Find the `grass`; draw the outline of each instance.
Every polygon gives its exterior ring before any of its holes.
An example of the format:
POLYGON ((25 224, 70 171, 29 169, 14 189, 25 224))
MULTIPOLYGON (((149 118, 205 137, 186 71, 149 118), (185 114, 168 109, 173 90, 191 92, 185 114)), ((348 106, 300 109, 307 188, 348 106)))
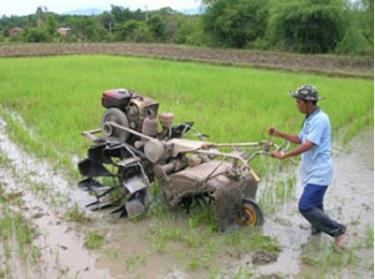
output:
POLYGON ((152 59, 109 56, 82 56, 0 59, 0 101, 3 106, 1 114, 10 124, 9 133, 16 139, 24 144, 26 149, 41 156, 54 159, 58 166, 70 167, 72 154, 84 155, 88 144, 80 135, 80 131, 97 127, 103 110, 100 104, 101 92, 107 89, 123 87, 133 89, 147 96, 157 99, 161 106, 159 111, 171 111, 175 113, 176 123, 187 120, 195 121, 197 128, 210 135, 210 140, 221 142, 235 142, 260 140, 266 138, 266 127, 273 126, 295 133, 299 130, 303 117, 295 108, 294 101, 287 96, 287 92, 301 84, 308 83, 316 85, 327 99, 321 103, 322 108, 330 115, 334 131, 346 125, 351 127, 346 138, 350 138, 362 127, 373 123, 373 82, 368 80, 343 79, 313 75, 297 74, 190 63, 174 62, 152 59), (19 114, 25 121, 25 125, 33 129, 33 136, 17 121, 17 117, 11 117, 4 107, 19 114))
POLYGON ((301 257, 302 263, 309 267, 308 271, 303 272, 301 275, 302 278, 326 278, 327 274, 331 274, 329 278, 340 278, 347 272, 346 269, 350 271, 352 276, 356 277, 360 274, 354 275, 362 270, 359 264, 360 258, 357 247, 351 245, 346 248, 344 252, 336 252, 331 243, 324 242, 322 243, 308 246, 308 245, 302 248, 301 257), (310 277, 313 272, 314 276, 310 277))
POLYGON ((366 228, 366 234, 365 243, 364 241, 365 248, 369 249, 373 249, 374 245, 374 230, 371 226, 367 225, 366 228))
MULTIPOLYGON (((212 213, 211 208, 192 208, 188 221, 184 223, 179 222, 181 212, 167 212, 153 219, 148 233, 153 247, 153 253, 168 253, 172 248, 176 253, 175 257, 188 271, 194 271, 202 269, 221 269, 220 264, 217 263, 218 255, 224 256, 229 254, 231 258, 239 259, 243 254, 250 253, 254 253, 258 251, 263 251, 277 255, 281 250, 277 241, 273 238, 263 235, 257 228, 249 227, 240 227, 232 232, 224 233, 218 232, 212 213)), ((229 274, 233 277, 235 275, 229 274)))
MULTIPOLYGON (((0 59, 0 116, 4 118, 8 125, 7 131, 12 139, 22 144, 26 151, 51 160, 58 171, 66 170, 72 178, 78 178, 78 172, 72 162, 72 156, 85 157, 89 143, 80 136, 81 131, 98 127, 103 110, 100 103, 101 91, 113 88, 130 88, 146 96, 157 99, 161 105, 159 111, 172 111, 175 115, 175 123, 194 120, 196 128, 210 135, 210 140, 217 142, 242 142, 255 141, 267 138, 266 130, 270 125, 296 134, 299 130, 304 117, 298 112, 292 99, 287 96, 288 91, 304 83, 315 84, 327 99, 321 102, 321 107, 330 116, 334 134, 345 127, 343 140, 347 141, 365 127, 373 125, 373 80, 345 79, 321 76, 190 63, 174 62, 163 60, 98 55, 94 56, 82 55, 78 56, 20 58, 0 59)), ((148 216, 155 217, 149 233, 155 253, 165 253, 169 246, 180 245, 185 253, 179 259, 189 271, 209 267, 214 274, 216 255, 224 249, 239 257, 244 253, 259 251, 278 253, 280 247, 274 239, 263 237, 255 228, 242 228, 229 235, 218 233, 211 209, 193 211, 186 224, 177 224, 178 216, 168 211, 164 202, 156 200, 157 204, 152 206, 148 216)), ((260 204, 277 206, 291 195, 295 181, 293 177, 288 177, 266 189, 260 204)), ((103 246, 104 238, 100 232, 93 231, 86 234, 85 245, 88 249, 97 249, 103 246)), ((261 158, 254 161, 253 168, 262 175, 276 168, 271 166, 272 158, 261 158)), ((136 255, 125 263, 129 271, 145 261, 142 256, 136 255)), ((80 213, 74 208, 65 215, 72 220, 80 220, 80 213)), ((240 269, 230 277, 246 278, 248 270, 240 269)), ((151 188, 151 195, 160 197, 160 189, 156 186, 151 188)), ((354 262, 354 258, 344 258, 344 264, 354 262)), ((367 237, 366 245, 373 245, 373 240, 367 237)))
MULTIPOLYGON (((22 196, 19 192, 15 192, 5 193, 3 185, 0 184, 0 190, 1 194, 0 203, 0 210, 1 214, 0 221, 0 239, 4 248, 5 260, 6 262, 11 261, 14 256, 14 253, 19 256, 22 261, 33 264, 37 262, 40 256, 39 250, 33 244, 33 240, 35 236, 35 229, 32 227, 30 222, 23 217, 22 211, 18 212, 15 208, 22 208, 23 203, 22 196)), ((7 268, 1 272, 8 273, 7 268)))
MULTIPOLYGON (((265 185, 264 189, 260 189, 261 191, 258 196, 259 198, 259 203, 261 207, 265 212, 266 214, 275 212, 279 206, 292 198, 295 194, 296 177, 291 175, 283 177, 277 177, 277 179, 273 179, 269 180, 264 183, 265 185)), ((271 173, 275 172, 274 168, 270 168, 271 173)))
POLYGON ((92 232, 88 232, 85 237, 84 244, 87 249, 98 249, 102 247, 104 243, 104 237, 100 232, 96 231, 90 231, 92 232))
POLYGON ((84 224, 89 222, 90 220, 80 209, 77 204, 73 204, 75 205, 73 206, 66 211, 64 216, 67 221, 74 222, 80 224, 84 224))
POLYGON ((136 268, 141 265, 144 265, 146 263, 146 259, 145 256, 138 255, 134 255, 126 260, 126 268, 128 272, 131 272, 136 268))

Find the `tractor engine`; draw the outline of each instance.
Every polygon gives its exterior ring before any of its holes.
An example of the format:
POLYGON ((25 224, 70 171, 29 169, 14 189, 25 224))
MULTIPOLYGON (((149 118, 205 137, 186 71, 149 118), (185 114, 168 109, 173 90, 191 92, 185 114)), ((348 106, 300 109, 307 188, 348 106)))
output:
POLYGON ((159 104, 155 100, 142 97, 127 89, 113 89, 108 91, 103 92, 102 99, 102 106, 107 109, 102 116, 101 127, 107 137, 113 137, 118 139, 123 142, 133 142, 137 137, 132 137, 129 133, 123 130, 114 128, 109 125, 105 125, 106 122, 112 121, 122 126, 130 128, 141 133, 144 133, 149 136, 156 136, 157 130, 157 124, 156 120, 158 111, 159 104))
POLYGON ((155 100, 141 96, 130 90, 124 89, 113 89, 103 92, 101 101, 105 110, 100 123, 100 128, 82 132, 83 135, 93 142, 89 148, 87 158, 79 162, 78 168, 82 176, 86 177, 77 185, 83 190, 89 191, 94 194, 97 200, 87 206, 94 210, 118 206, 112 213, 119 212, 121 216, 133 218, 146 212, 148 205, 148 190, 152 182, 157 180, 165 199, 166 203, 172 207, 181 206, 188 211, 191 204, 203 202, 215 202, 215 210, 220 230, 224 230, 229 226, 237 222, 255 225, 260 225, 263 221, 261 210, 253 200, 255 197, 259 178, 248 165, 248 158, 253 158, 259 151, 255 152, 253 156, 245 156, 246 153, 233 150, 232 152, 220 152, 219 148, 231 147, 238 148, 246 146, 264 148, 258 143, 238 144, 234 146, 226 144, 214 144, 204 141, 205 135, 198 132, 193 126, 193 122, 187 122, 173 126, 173 113, 158 113, 159 105, 155 100), (195 134, 200 140, 192 140, 184 138, 185 133, 194 128, 195 134), (114 185, 107 185, 108 177, 115 181, 114 185))

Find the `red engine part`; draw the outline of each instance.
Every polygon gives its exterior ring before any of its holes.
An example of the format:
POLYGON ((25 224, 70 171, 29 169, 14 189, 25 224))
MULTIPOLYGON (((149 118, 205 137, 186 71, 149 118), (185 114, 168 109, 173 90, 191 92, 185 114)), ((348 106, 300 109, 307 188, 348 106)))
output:
POLYGON ((113 107, 122 109, 128 104, 130 100, 134 95, 131 91, 124 89, 114 89, 103 92, 101 102, 102 100, 102 103, 103 107, 108 108, 113 108, 113 107))

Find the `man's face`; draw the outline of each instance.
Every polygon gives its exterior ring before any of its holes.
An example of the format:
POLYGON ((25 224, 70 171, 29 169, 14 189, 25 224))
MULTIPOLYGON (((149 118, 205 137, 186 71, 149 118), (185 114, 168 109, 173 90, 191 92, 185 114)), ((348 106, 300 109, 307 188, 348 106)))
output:
POLYGON ((308 107, 308 103, 302 100, 297 98, 296 101, 296 105, 299 111, 304 114, 307 114, 308 107))

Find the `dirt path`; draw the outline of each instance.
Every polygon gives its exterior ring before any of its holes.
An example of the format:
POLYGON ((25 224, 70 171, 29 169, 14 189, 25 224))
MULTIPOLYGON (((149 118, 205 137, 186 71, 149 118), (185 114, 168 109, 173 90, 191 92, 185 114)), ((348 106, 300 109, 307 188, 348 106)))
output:
POLYGON ((119 43, 73 43, 45 44, 41 43, 35 44, 24 44, 0 44, 0 57, 44 56, 57 55, 84 54, 109 54, 148 57, 186 61, 193 61, 228 65, 247 66, 251 67, 289 71, 312 73, 321 73, 327 75, 347 77, 373 78, 373 57, 351 57, 323 55, 303 55, 277 52, 273 52, 227 49, 215 49, 170 45, 119 43))
MULTIPOLYGON (((41 234, 34 242, 41 249, 41 261, 37 266, 29 267, 27 271, 31 278, 110 278, 206 278, 212 275, 212 270, 204 268, 189 272, 181 263, 180 259, 188 260, 192 256, 187 250, 185 255, 177 251, 184 251, 183 243, 173 242, 167 253, 159 253, 154 250, 155 243, 147 232, 154 229, 156 224, 152 218, 147 218, 135 223, 123 219, 115 220, 99 213, 92 214, 93 222, 88 225, 89 229, 94 229, 105 232, 105 245, 94 252, 88 252, 83 244, 85 231, 61 218, 59 207, 67 208, 70 202, 62 203, 55 201, 64 200, 85 205, 90 198, 76 190, 75 185, 71 185, 51 169, 45 162, 37 160, 25 153, 7 137, 4 122, 0 119, 0 154, 6 157, 9 163, 0 167, 0 183, 6 186, 7 191, 22 191, 23 198, 28 209, 24 211, 25 218, 31 222, 41 234), (41 196, 32 186, 41 184, 45 187, 41 196)), ((373 130, 363 132, 345 147, 335 149, 335 177, 326 198, 326 209, 332 217, 336 218, 348 225, 349 239, 347 252, 340 256, 333 253, 331 245, 332 239, 324 235, 311 238, 308 224, 297 211, 295 201, 286 202, 277 208, 277 212, 266 216, 266 222, 263 228, 263 234, 275 237, 281 247, 281 251, 276 259, 260 264, 254 264, 254 254, 250 252, 234 255, 218 250, 215 261, 221 268, 218 278, 232 278, 233 274, 256 277, 265 276, 272 278, 312 278, 306 275, 317 274, 323 270, 325 278, 335 278, 342 277, 344 273, 350 278, 373 278, 373 239, 372 241, 374 213, 373 146, 373 130), (341 259, 339 266, 316 266, 312 260, 326 257, 341 259)), ((186 228, 186 217, 174 220, 181 223, 181 229, 186 228)), ((335 264, 329 261, 329 265, 335 264)))

